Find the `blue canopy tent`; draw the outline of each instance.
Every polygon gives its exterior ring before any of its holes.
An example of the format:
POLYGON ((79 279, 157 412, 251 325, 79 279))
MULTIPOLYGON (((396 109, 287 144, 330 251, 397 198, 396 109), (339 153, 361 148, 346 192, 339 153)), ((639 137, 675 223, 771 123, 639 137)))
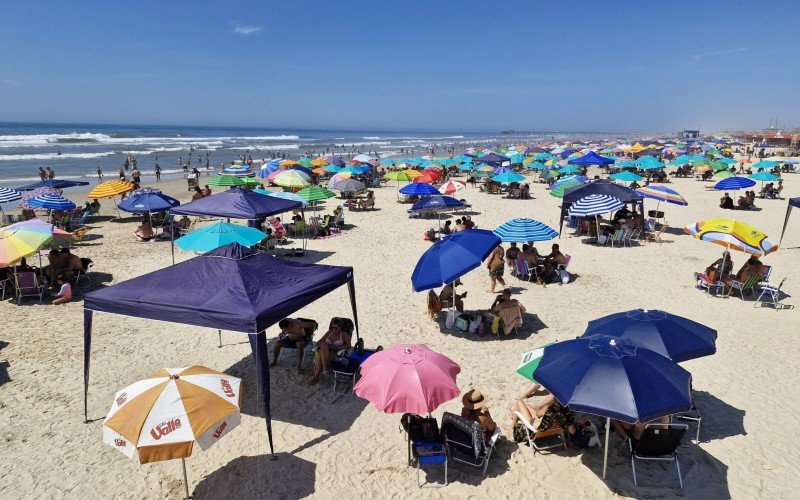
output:
POLYGON ((84 301, 84 401, 85 423, 88 423, 88 395, 93 312, 103 312, 218 329, 246 333, 249 339, 257 372, 258 388, 264 411, 271 453, 274 453, 271 424, 269 363, 265 330, 287 316, 345 284, 348 286, 356 333, 358 337, 358 320, 352 267, 300 263, 282 260, 233 243, 181 263, 86 294, 84 301))
POLYGON ((800 207, 800 197, 796 198, 791 198, 788 200, 788 204, 784 223, 779 243, 779 246, 785 233, 786 227, 787 226, 791 211, 792 211, 792 207, 800 207))
POLYGON ((642 215, 644 213, 643 206, 643 195, 631 189, 612 182, 607 180, 597 180, 592 182, 566 190, 563 199, 561 210, 561 217, 559 231, 559 236, 563 228, 564 217, 568 214, 569 206, 580 199, 590 195, 596 194, 612 196, 618 198, 624 203, 638 205, 642 215))
POLYGON ((568 160, 568 164, 581 166, 600 165, 600 166, 605 165, 613 164, 615 160, 611 158, 601 156, 591 150, 589 153, 585 155, 580 157, 574 158, 568 160))
POLYGON ((474 160, 477 161, 488 164, 501 164, 504 162, 511 162, 510 158, 492 153, 490 153, 484 156, 475 158, 474 160))

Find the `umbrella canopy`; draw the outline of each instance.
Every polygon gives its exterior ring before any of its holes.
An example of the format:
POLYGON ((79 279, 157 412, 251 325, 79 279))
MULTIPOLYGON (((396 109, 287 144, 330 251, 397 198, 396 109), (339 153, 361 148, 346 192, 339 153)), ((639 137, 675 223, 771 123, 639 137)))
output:
POLYGON ((308 202, 313 202, 337 196, 333 192, 325 188, 317 186, 311 186, 300 190, 295 194, 299 197, 308 202))
POLYGON ((586 330, 582 336, 603 335, 615 338, 625 339, 638 346, 652 351, 679 362, 714 354, 716 350, 715 342, 717 337, 717 331, 697 322, 659 310, 647 310, 637 309, 611 315, 590 321, 586 330))
POLYGON ((533 378, 533 373, 539 365, 544 354, 545 348, 551 344, 546 344, 546 345, 524 353, 522 354, 520 364, 517 369, 517 373, 535 383, 539 383, 533 378))
POLYGON ((27 201, 28 206, 41 209, 62 211, 73 210, 76 208, 76 204, 69 200, 59 195, 47 194, 41 194, 27 201))
POLYGON ((554 183, 549 192, 551 196, 559 198, 563 198, 566 190, 579 186, 583 183, 568 179, 564 179, 558 181, 554 183))
POLYGON ((302 206, 307 206, 308 202, 304 199, 299 196, 295 193, 284 191, 271 191, 261 188, 253 190, 254 193, 265 195, 292 201, 298 202, 302 204, 302 206))
POLYGON ((759 181, 763 181, 772 182, 779 181, 781 178, 771 173, 762 171, 763 172, 758 172, 747 177, 753 180, 759 181))
POLYGON ((327 165, 321 168, 328 173, 335 173, 333 174, 339 173, 343 171, 343 168, 336 165, 327 165))
POLYGON ((311 165, 318 167, 322 167, 328 165, 330 165, 329 164, 328 160, 322 157, 318 157, 310 161, 311 165))
POLYGON ((678 192, 670 188, 663 186, 657 186, 651 185, 636 189, 637 192, 647 198, 654 199, 660 202, 665 202, 678 205, 686 206, 688 203, 678 192))
POLYGON ((366 154, 360 154, 353 157, 353 161, 355 161, 361 163, 368 163, 374 160, 376 160, 376 158, 366 154))
POLYGON ((418 172, 408 170, 404 170, 402 171, 395 171, 385 174, 383 178, 388 180, 405 181, 410 181, 422 174, 418 172), (415 172, 416 175, 407 173, 409 172, 415 172))
POLYGON ((121 180, 115 180, 102 183, 95 187, 88 193, 87 198, 92 199, 108 198, 120 195, 134 189, 133 183, 121 180))
POLYGON ((509 167, 497 167, 493 169, 493 172, 497 175, 504 173, 510 172, 514 173, 514 169, 513 169, 509 167))
POLYGON ((626 182, 638 182, 644 180, 644 178, 632 172, 626 171, 610 174, 610 178, 614 180, 626 182))
POLYGON ((226 174, 237 175, 252 175, 252 171, 248 165, 232 165, 223 168, 223 172, 226 174))
POLYGON ((333 184, 331 188, 337 190, 344 192, 356 192, 361 190, 365 188, 365 184, 361 182, 354 179, 344 179, 338 181, 333 184))
POLYGON ((182 368, 162 369, 144 380, 135 383, 117 392, 108 415, 103 424, 102 441, 142 464, 191 456, 195 440, 204 451, 239 424, 242 389, 241 379, 198 365, 182 368))
POLYGON ((418 292, 441 286, 454 281, 479 266, 501 241, 492 231, 477 229, 470 230, 460 231, 436 241, 420 258, 416 265, 411 277, 413 289, 418 292))
POLYGON ((753 186, 757 183, 749 178, 743 177, 735 176, 725 179, 721 180, 714 185, 714 189, 719 190, 734 190, 748 188, 753 186))
POLYGON ((569 165, 567 165, 557 170, 561 174, 576 174, 580 172, 580 169, 576 167, 569 165))
POLYGON ((307 186, 310 184, 308 175, 298 170, 287 170, 276 176, 272 182, 279 186, 290 188, 302 188, 307 186))
POLYGON ((208 180, 208 185, 219 186, 225 186, 230 187, 237 186, 241 186, 245 185, 244 178, 233 175, 219 174, 212 177, 208 180))
POLYGON ((483 163, 497 163, 510 162, 510 158, 492 153, 490 153, 484 156, 474 159, 483 163))
POLYGON ((762 232, 741 221, 725 218, 716 218, 695 223, 684 228, 684 232, 700 240, 714 243, 728 248, 755 255, 765 255, 777 250, 779 246, 762 232))
POLYGON ((723 171, 719 171, 713 175, 713 179, 720 180, 730 178, 735 176, 733 173, 727 170, 721 170, 723 171))
POLYGON ((132 192, 128 197, 117 205, 122 210, 131 213, 145 213, 166 211, 176 206, 181 205, 179 201, 162 193, 159 189, 144 188, 132 192))
POLYGON ((10 188, 0 187, 0 204, 14 201, 22 199, 22 194, 18 191, 10 188))
POLYGON ((439 195, 437 191, 437 195, 428 197, 421 200, 412 206, 411 210, 428 210, 452 208, 460 207, 464 205, 464 203, 452 197, 439 195))
POLYGON ((494 177, 494 176, 493 172, 489 171, 473 171, 471 174, 472 177, 477 178, 490 178, 494 177))
POLYGON ((729 171, 729 165, 725 162, 719 161, 715 161, 710 164, 710 165, 712 169, 716 172, 729 171))
POLYGON ((461 181, 450 180, 446 182, 439 187, 439 193, 449 195, 456 193, 456 192, 466 188, 466 184, 461 181))
POLYGON ((301 165, 298 161, 290 159, 286 159, 282 161, 279 164, 280 167, 288 167, 299 166, 301 165))
POLYGON ((41 181, 15 188, 19 191, 29 191, 41 188, 64 189, 77 186, 84 186, 89 184, 89 182, 83 181, 74 181, 68 180, 55 179, 51 180, 41 181))
POLYGON ((38 219, 31 220, 0 227, 0 265, 5 266, 15 265, 23 258, 30 257, 53 239, 53 226, 38 219))
POLYGON ((526 168, 536 170, 543 170, 547 169, 547 166, 539 162, 532 162, 534 163, 529 163, 526 168))
POLYGON ((423 174, 413 179, 412 183, 423 183, 430 184, 434 182, 435 180, 434 178, 426 173, 423 173, 423 174))
MULTIPOLYGON (((590 151, 588 154, 579 157, 571 158, 568 162, 568 164, 585 166, 594 165, 605 165, 612 164, 616 161, 612 158, 603 157, 594 152, 590 151)), ((537 160, 542 159, 538 157, 547 153, 541 153, 535 157, 537 160)), ((549 159, 551 155, 547 155, 547 157, 543 157, 543 159, 549 159)))
POLYGON ((554 229, 539 221, 528 218, 515 218, 504 223, 495 229, 493 233, 500 238, 502 242, 512 242, 523 243, 553 240, 558 234, 554 229))
POLYGON ((438 195, 440 194, 438 190, 430 184, 420 183, 410 183, 405 186, 398 191, 403 194, 408 195, 425 196, 438 195))
POLYGON ((525 180, 525 177, 512 171, 506 172, 495 175, 491 178, 493 182, 504 184, 508 183, 521 182, 525 180))
POLYGON ((374 353, 360 365, 361 378, 354 388, 356 395, 373 403, 378 410, 387 413, 412 413, 423 414, 430 413, 442 404, 455 398, 461 393, 455 380, 461 370, 459 366, 449 358, 421 344, 399 344, 388 349, 374 353))
POLYGON ((600 194, 593 194, 580 199, 571 205, 568 212, 572 216, 592 216, 610 212, 626 206, 620 199, 613 196, 600 194))
POLYGON ((668 358, 647 349, 636 346, 628 340, 601 335, 594 335, 557 343, 546 347, 540 363, 531 375, 562 404, 576 411, 617 419, 628 423, 647 422, 663 416, 689 410, 692 405, 690 393, 691 374, 668 358))
POLYGON ((461 171, 470 171, 474 169, 474 165, 471 163, 463 163, 456 168, 461 171))
POLYGON ((758 170, 769 169, 775 168, 780 165, 778 162, 770 160, 763 160, 753 164, 751 168, 758 170))
POLYGON ((220 221, 193 231, 175 240, 176 245, 186 251, 207 252, 231 243, 237 243, 245 247, 252 247, 267 237, 266 234, 254 228, 220 221))

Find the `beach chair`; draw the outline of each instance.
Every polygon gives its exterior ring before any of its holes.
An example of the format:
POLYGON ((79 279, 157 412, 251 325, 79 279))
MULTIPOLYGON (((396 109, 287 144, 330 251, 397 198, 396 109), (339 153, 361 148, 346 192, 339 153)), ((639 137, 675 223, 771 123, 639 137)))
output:
POLYGON ((483 477, 486 473, 493 449, 500 435, 500 428, 496 429, 488 441, 484 440, 483 430, 479 422, 446 412, 443 416, 441 429, 447 449, 448 459, 467 465, 479 468, 483 477))
POLYGON ((760 278, 760 276, 756 275, 751 275, 745 282, 741 282, 737 280, 731 280, 729 283, 729 287, 728 296, 735 290, 739 292, 741 300, 744 300, 744 293, 749 292, 752 298, 755 296, 755 292, 754 287, 760 278))
POLYGON ((642 232, 642 228, 637 228, 628 232, 625 241, 624 241, 627 246, 632 246, 632 241, 634 240, 638 240, 640 237, 642 232))
POLYGON ((278 220, 274 218, 268 218, 267 220, 273 230, 273 234, 275 237, 278 243, 283 243, 285 239, 286 234, 286 230, 282 224, 278 220))
POLYGON ((536 453, 555 448, 562 448, 566 451, 567 447, 564 437, 564 429, 560 427, 555 427, 547 430, 539 431, 534 427, 533 422, 529 421, 518 411, 514 411, 514 413, 525 428, 529 445, 535 458, 536 453), (542 440, 554 437, 557 442, 550 444, 537 444, 537 440, 542 440))
MULTIPOLYGON (((696 430, 695 443, 699 443, 700 431, 701 426, 702 416, 694 401, 692 396, 692 405, 690 411, 678 413, 671 416, 672 420, 676 420, 685 421, 695 422, 697 426, 696 430)), ((691 390, 690 393, 691 396, 691 390)))
POLYGON ((425 484, 421 482, 421 471, 423 466, 434 465, 444 465, 444 486, 448 485, 448 476, 447 449, 441 438, 436 418, 430 417, 426 418, 415 414, 404 414, 401 423, 406 432, 408 453, 408 464, 416 469, 417 486, 421 487, 425 484))
POLYGON ((666 221, 657 232, 653 234, 653 233, 647 235, 646 240, 648 242, 656 242, 662 244, 664 240, 660 237, 664 232, 668 226, 666 221))
POLYGON ((625 239, 627 231, 623 229, 617 229, 612 236, 607 242, 610 241, 612 248, 616 246, 624 246, 625 242, 625 239))
POLYGON ((528 267, 527 263, 524 258, 518 257, 516 260, 516 278, 523 280, 530 280, 530 271, 528 267))
POLYGON ((69 221, 66 227, 68 231, 72 231, 80 228, 86 225, 90 214, 86 209, 80 217, 76 219, 74 218, 69 221))
POLYGON ((310 327, 304 329, 305 333, 305 341, 302 353, 298 351, 298 347, 297 343, 286 339, 282 339, 282 347, 279 355, 279 359, 283 359, 285 353, 290 350, 294 350, 297 356, 301 356, 303 360, 307 357, 311 358, 313 363, 315 345, 313 343, 313 337, 318 328, 318 323, 314 320, 303 318, 296 318, 297 320, 305 322, 312 322, 314 326, 310 327))
POLYGON ((634 443, 632 439, 628 440, 634 484, 638 486, 636 471, 636 460, 667 461, 674 461, 681 489, 683 488, 677 450, 685 433, 688 429, 687 424, 647 424, 641 437, 634 443))
POLYGON ((19 304, 23 298, 30 297, 38 297, 40 303, 43 300, 44 286, 39 284, 37 275, 33 272, 20 272, 16 278, 16 289, 17 303, 19 304))
POLYGON ((0 299, 4 301, 7 289, 15 290, 13 281, 11 277, 6 277, 0 281, 0 289, 2 289, 2 295, 0 299))
POLYGON ((655 232, 656 230, 656 219, 651 217, 650 219, 649 217, 645 223, 645 227, 646 231, 651 232, 655 232))
POLYGON ((762 275, 756 286, 760 288, 764 285, 769 284, 769 279, 771 275, 772 269, 772 265, 762 265, 762 275))
POLYGON ((779 307, 781 288, 787 279, 785 278, 777 285, 767 283, 761 286, 761 293, 756 299, 755 305, 767 303, 763 299, 766 295, 777 311, 779 307))

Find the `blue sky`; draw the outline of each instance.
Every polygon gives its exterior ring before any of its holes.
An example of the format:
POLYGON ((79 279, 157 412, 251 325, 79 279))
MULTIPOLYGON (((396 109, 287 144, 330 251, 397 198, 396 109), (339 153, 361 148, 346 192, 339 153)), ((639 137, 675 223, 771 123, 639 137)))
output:
POLYGON ((669 131, 699 126, 706 131, 763 127, 777 115, 784 125, 800 125, 800 4, 791 1, 555 2, 402 1, 182 2, 8 1, 0 4, 0 121, 224 125, 345 129, 491 131, 508 128, 530 130, 669 131))

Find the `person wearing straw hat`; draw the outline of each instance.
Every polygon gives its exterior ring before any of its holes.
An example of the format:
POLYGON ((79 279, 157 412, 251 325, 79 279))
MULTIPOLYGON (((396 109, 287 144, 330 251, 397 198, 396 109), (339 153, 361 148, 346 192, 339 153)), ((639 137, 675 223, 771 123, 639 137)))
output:
POLYGON ((479 390, 475 389, 470 389, 462 398, 463 407, 461 413, 462 417, 479 422, 484 432, 484 438, 491 436, 497 427, 490 414, 487 404, 489 400, 488 396, 479 390))

